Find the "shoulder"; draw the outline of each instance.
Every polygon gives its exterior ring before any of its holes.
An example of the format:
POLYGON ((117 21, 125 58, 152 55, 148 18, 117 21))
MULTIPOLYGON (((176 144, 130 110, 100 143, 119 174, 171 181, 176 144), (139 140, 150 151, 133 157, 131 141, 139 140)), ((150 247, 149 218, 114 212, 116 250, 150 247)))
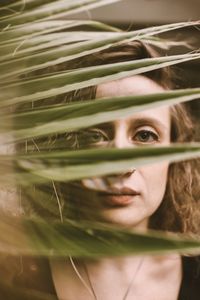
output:
MULTIPOLYGON (((3 298, 8 299, 14 299, 10 295, 16 296, 16 292, 22 295, 27 293, 33 295, 34 293, 43 295, 41 299, 46 299, 45 295, 55 295, 55 292, 53 284, 48 260, 42 257, 34 257, 30 256, 24 257, 11 256, 7 256, 3 258, 0 256, 0 274, 1 278, 0 285, 0 294, 5 293, 6 297, 3 298)), ((28 299, 22 297, 20 299, 28 299)), ((39 297, 35 299, 40 299, 39 297)))

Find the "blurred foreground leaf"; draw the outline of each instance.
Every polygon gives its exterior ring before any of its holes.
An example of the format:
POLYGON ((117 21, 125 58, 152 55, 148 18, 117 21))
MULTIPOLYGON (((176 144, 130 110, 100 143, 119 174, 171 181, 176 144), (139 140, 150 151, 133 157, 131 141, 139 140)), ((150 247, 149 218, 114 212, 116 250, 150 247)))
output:
POLYGON ((15 155, 0 155, 0 163, 4 168, 4 174, 0 174, 0 178, 2 182, 11 180, 14 177, 17 182, 25 185, 35 183, 40 183, 49 182, 49 180, 62 181, 63 182, 96 176, 116 173, 124 171, 130 168, 130 166, 138 167, 142 165, 157 163, 164 160, 167 161, 178 161, 192 158, 196 158, 200 156, 200 146, 198 142, 194 144, 177 144, 166 147, 142 147, 118 149, 114 148, 95 149, 91 149, 72 151, 61 151, 45 152, 33 154, 15 155), (11 174, 8 170, 10 165, 14 165, 14 170, 11 174))
POLYGON ((76 221, 68 220, 64 220, 64 223, 58 222, 47 222, 39 220, 24 219, 22 220, 7 217, 4 221, 1 217, 0 226, 1 235, 0 242, 0 252, 15 255, 41 255, 53 257, 59 256, 64 257, 71 255, 75 257, 96 257, 136 254, 150 254, 167 253, 176 251, 181 253, 188 252, 200 252, 200 241, 182 236, 177 236, 174 234, 169 234, 158 232, 150 231, 146 234, 136 232, 107 224, 76 221))

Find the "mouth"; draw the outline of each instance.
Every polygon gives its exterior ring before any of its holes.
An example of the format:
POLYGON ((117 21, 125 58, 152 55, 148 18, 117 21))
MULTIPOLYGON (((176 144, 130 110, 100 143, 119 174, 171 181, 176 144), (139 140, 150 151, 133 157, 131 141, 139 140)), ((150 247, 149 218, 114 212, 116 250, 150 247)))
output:
POLYGON ((84 186, 84 187, 80 184, 75 184, 74 187, 77 194, 77 190, 80 191, 82 197, 82 193, 84 189, 85 197, 91 197, 92 194, 97 200, 98 198, 100 205, 103 205, 103 207, 108 208, 112 208, 123 207, 131 205, 141 194, 140 192, 131 188, 125 187, 120 188, 104 186, 100 189, 95 186, 89 187, 84 186))
POLYGON ((118 207, 127 206, 131 204, 135 201, 136 196, 139 196, 140 194, 140 193, 132 189, 126 187, 121 189, 113 188, 109 189, 109 190, 98 192, 98 196, 103 199, 102 200, 103 204, 110 207, 118 207))

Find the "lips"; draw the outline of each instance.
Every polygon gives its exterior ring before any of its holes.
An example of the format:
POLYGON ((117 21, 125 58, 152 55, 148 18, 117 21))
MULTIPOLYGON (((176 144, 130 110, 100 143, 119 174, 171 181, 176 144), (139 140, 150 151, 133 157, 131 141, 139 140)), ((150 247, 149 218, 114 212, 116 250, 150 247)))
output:
POLYGON ((122 206, 126 206, 132 204, 135 199, 135 197, 140 195, 140 193, 130 188, 126 187, 120 189, 116 188, 112 188, 106 191, 98 192, 98 197, 99 195, 102 199, 102 202, 107 206, 115 206, 113 207, 122 206))

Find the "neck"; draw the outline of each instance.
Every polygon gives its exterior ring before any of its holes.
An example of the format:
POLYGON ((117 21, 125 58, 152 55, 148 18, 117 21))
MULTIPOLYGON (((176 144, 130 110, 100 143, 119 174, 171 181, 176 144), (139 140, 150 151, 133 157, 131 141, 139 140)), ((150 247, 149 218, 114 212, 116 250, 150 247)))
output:
POLYGON ((67 285, 70 286, 70 293, 73 293, 66 298, 68 299, 83 299, 94 300, 96 295, 98 295, 97 299, 113 299, 113 292, 118 286, 119 299, 122 300, 132 282, 142 266, 144 257, 137 257, 126 257, 106 258, 99 260, 89 260, 67 259, 64 263, 62 259, 54 260, 50 262, 52 271, 53 279, 59 299, 65 299, 66 293, 65 287, 67 281, 67 285), (94 290, 93 296, 92 294, 92 290, 94 290), (106 290, 106 296, 104 295, 106 290), (75 296, 77 292, 77 298, 75 296))
POLYGON ((127 256, 125 257, 109 257, 96 260, 85 260, 84 262, 91 270, 95 269, 96 271, 97 269, 100 274, 101 270, 104 274, 106 269, 107 270, 116 274, 118 273, 122 277, 126 276, 127 278, 129 273, 133 274, 134 271, 137 267, 141 260, 144 260, 144 257, 140 256, 127 256))
MULTIPOLYGON (((77 299, 82 300, 100 300, 108 300, 112 299, 119 300, 130 299, 142 290, 144 285, 148 285, 153 280, 157 281, 160 275, 160 270, 162 269, 167 272, 170 264, 174 265, 177 261, 178 255, 176 258, 164 256, 156 257, 145 257, 139 256, 133 257, 124 257, 106 258, 98 260, 92 260, 66 259, 64 262, 63 259, 59 259, 51 261, 51 266, 53 279, 59 299, 69 300, 73 300, 77 299), (152 279, 152 271, 153 269, 156 278, 152 279)), ((140 299, 145 299, 145 297, 140 299)))

